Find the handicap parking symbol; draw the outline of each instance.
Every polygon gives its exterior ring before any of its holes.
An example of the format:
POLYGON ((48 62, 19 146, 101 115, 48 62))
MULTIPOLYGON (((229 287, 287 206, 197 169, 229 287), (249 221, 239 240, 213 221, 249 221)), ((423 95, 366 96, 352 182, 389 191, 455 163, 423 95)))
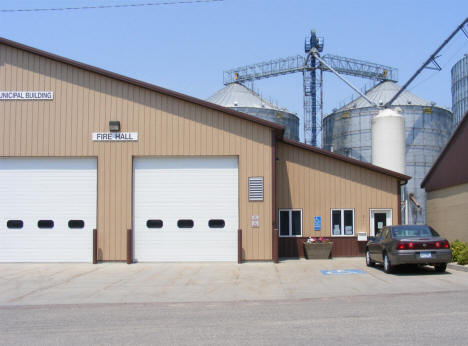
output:
POLYGON ((321 270, 321 273, 324 275, 346 275, 361 274, 365 274, 365 272, 361 270, 357 269, 340 269, 336 270, 321 270))

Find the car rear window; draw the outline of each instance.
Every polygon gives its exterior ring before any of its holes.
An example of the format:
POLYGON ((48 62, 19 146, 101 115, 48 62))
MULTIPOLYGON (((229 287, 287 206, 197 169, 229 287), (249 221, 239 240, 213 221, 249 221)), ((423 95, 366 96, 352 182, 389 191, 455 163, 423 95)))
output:
POLYGON ((401 227, 393 229, 392 230, 392 236, 396 238, 408 238, 429 237, 436 237, 440 235, 436 232, 436 231, 431 228, 427 227, 409 227, 407 228, 401 227))

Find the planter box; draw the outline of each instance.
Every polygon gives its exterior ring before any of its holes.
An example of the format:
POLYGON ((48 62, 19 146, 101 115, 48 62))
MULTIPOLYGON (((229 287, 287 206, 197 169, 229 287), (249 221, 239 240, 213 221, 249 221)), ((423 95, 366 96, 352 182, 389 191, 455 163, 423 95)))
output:
POLYGON ((309 259, 329 259, 331 256, 331 252, 333 244, 332 242, 328 243, 304 243, 304 253, 306 258, 309 259))

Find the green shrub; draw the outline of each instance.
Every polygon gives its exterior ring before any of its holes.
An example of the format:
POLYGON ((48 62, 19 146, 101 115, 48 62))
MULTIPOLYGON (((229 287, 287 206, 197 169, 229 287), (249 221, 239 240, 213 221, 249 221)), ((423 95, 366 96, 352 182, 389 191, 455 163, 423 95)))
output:
POLYGON ((457 262, 458 264, 463 265, 468 264, 468 246, 460 252, 457 262))
POLYGON ((468 243, 465 243, 458 240, 455 240, 455 241, 451 243, 452 257, 452 262, 456 262, 460 264, 468 264, 468 243))

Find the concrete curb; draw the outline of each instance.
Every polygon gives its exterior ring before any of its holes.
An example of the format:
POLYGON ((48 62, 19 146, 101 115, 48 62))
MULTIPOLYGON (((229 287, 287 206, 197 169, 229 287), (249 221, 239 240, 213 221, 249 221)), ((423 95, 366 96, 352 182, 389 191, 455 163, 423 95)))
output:
POLYGON ((448 268, 453 269, 459 271, 461 271, 468 272, 468 266, 459 265, 455 263, 448 263, 448 268))

